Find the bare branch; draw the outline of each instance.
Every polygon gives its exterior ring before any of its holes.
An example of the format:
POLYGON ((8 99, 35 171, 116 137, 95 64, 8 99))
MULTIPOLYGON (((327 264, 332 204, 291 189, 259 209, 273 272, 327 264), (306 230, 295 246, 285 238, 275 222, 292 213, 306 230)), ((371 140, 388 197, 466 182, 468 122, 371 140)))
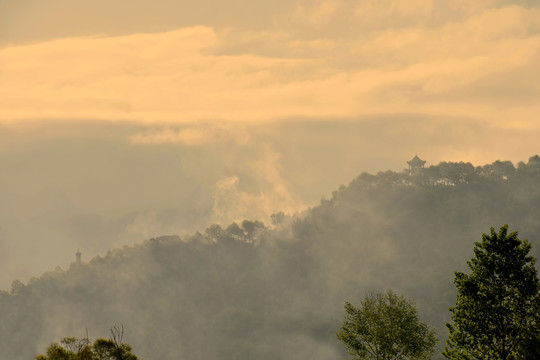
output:
POLYGON ((123 324, 116 324, 112 326, 110 330, 111 334, 110 339, 118 348, 122 345, 124 333, 124 328, 123 324))

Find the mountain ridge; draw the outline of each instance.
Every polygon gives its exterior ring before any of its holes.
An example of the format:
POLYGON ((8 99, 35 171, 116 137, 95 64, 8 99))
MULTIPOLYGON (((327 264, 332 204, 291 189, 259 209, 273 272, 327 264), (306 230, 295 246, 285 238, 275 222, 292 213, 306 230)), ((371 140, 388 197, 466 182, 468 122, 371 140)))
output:
POLYGON ((10 292, 0 292, 0 309, 3 321, 0 327, 0 358, 27 359, 44 350, 47 344, 62 337, 82 334, 85 328, 93 332, 104 332, 113 323, 123 323, 127 330, 126 339, 143 358, 150 359, 321 359, 346 359, 346 354, 334 336, 343 315, 343 301, 359 302, 368 292, 393 289, 416 301, 421 315, 438 333, 440 349, 445 340, 444 323, 449 317, 447 309, 455 300, 452 272, 465 269, 465 263, 472 255, 473 244, 490 226, 497 227, 506 223, 533 243, 533 255, 538 257, 540 232, 540 159, 537 155, 515 167, 509 162, 500 161, 476 167, 466 163, 442 163, 415 173, 386 171, 373 175, 363 173, 300 216, 275 214, 271 225, 249 220, 227 226, 212 225, 205 230, 183 238, 173 235, 154 238, 133 246, 112 250, 87 262, 71 264, 69 269, 49 272, 24 284, 15 280, 10 292))

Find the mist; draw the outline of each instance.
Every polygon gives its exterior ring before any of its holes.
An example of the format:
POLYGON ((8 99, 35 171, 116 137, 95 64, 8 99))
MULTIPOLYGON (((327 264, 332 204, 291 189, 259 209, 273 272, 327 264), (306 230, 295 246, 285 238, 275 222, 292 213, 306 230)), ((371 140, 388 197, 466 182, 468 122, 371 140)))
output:
MULTIPOLYGON (((359 302, 367 293, 392 289, 416 301, 422 319, 437 330, 440 351, 446 338, 445 322, 449 320, 448 307, 455 303, 454 271, 464 271, 474 244, 492 226, 497 227, 507 223, 532 243, 534 257, 539 255, 540 227, 538 223, 540 157, 534 156, 516 165, 506 160, 476 167, 469 163, 443 162, 417 173, 386 171, 375 174, 362 173, 311 208, 295 215, 274 213, 269 224, 248 220, 223 226, 215 224, 191 235, 154 237, 138 244, 117 249, 78 264, 74 262, 65 270, 50 271, 25 283, 14 282, 9 291, 0 294, 0 306, 5 317, 2 323, 2 357, 20 359, 34 356, 51 342, 69 334, 82 336, 85 328, 94 336, 106 333, 111 321, 122 324, 127 328, 126 339, 143 358, 175 359, 240 358, 273 359, 346 359, 347 355, 335 335, 343 316, 344 301, 359 302), (15 327, 26 329, 23 333, 10 331, 15 327)), ((433 358, 442 358, 437 351, 433 358)))
MULTIPOLYGON (((393 119, 382 118, 311 122, 301 120, 271 124, 216 124, 153 126, 134 123, 86 122, 69 123, 62 121, 45 124, 36 123, 0 127, 0 154, 2 197, 0 204, 0 241, 1 257, 0 288, 8 289, 15 278, 23 282, 57 266, 65 267, 72 261, 77 250, 88 260, 113 248, 139 243, 143 240, 167 234, 189 235, 214 223, 226 226, 232 222, 254 219, 271 224, 271 214, 279 212, 294 214, 318 203, 321 198, 362 171, 401 170, 406 166, 405 160, 420 149, 430 153, 429 163, 455 159, 463 154, 481 161, 497 151, 489 139, 502 136, 503 129, 485 130, 472 123, 455 125, 455 119, 424 119, 401 115, 393 119)), ((530 132, 530 144, 537 134, 530 132)))
POLYGON ((453 271, 464 269, 481 234, 506 223, 533 244, 533 256, 538 256, 540 194, 538 177, 540 125, 540 2, 531 0, 415 0, 171 1, 0 1, 0 314, 0 359, 30 359, 64 336, 105 337, 111 324, 123 324, 135 353, 145 359, 346 359, 346 354, 334 335, 343 317, 343 302, 357 303, 368 293, 390 289, 416 301, 422 319, 437 330, 439 351, 445 342, 448 308, 454 302, 453 271), (415 153, 427 163, 419 173, 403 171, 415 153))

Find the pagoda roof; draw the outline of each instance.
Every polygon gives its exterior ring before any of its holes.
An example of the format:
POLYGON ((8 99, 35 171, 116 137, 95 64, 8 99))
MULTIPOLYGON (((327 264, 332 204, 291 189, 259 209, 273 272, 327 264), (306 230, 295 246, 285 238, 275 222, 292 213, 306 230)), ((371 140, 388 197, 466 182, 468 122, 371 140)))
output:
POLYGON ((409 161, 407 161, 407 163, 413 165, 418 164, 422 165, 425 164, 426 161, 422 160, 416 155, 409 161))

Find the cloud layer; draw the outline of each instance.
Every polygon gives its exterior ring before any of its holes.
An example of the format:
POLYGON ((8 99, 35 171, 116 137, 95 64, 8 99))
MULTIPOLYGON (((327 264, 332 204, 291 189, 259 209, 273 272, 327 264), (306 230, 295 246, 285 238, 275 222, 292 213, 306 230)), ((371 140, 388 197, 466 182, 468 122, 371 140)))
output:
POLYGON ((540 9, 502 2, 486 1, 469 9, 465 2, 440 2, 425 0, 409 2, 385 1, 330 1, 301 1, 288 12, 274 18, 274 25, 264 30, 205 26, 189 27, 163 33, 69 38, 28 45, 1 48, 0 121, 7 122, 41 118, 68 119, 134 120, 146 123, 189 123, 203 121, 254 122, 301 118, 344 118, 402 113, 473 118, 510 128, 536 128, 539 111, 540 9))

